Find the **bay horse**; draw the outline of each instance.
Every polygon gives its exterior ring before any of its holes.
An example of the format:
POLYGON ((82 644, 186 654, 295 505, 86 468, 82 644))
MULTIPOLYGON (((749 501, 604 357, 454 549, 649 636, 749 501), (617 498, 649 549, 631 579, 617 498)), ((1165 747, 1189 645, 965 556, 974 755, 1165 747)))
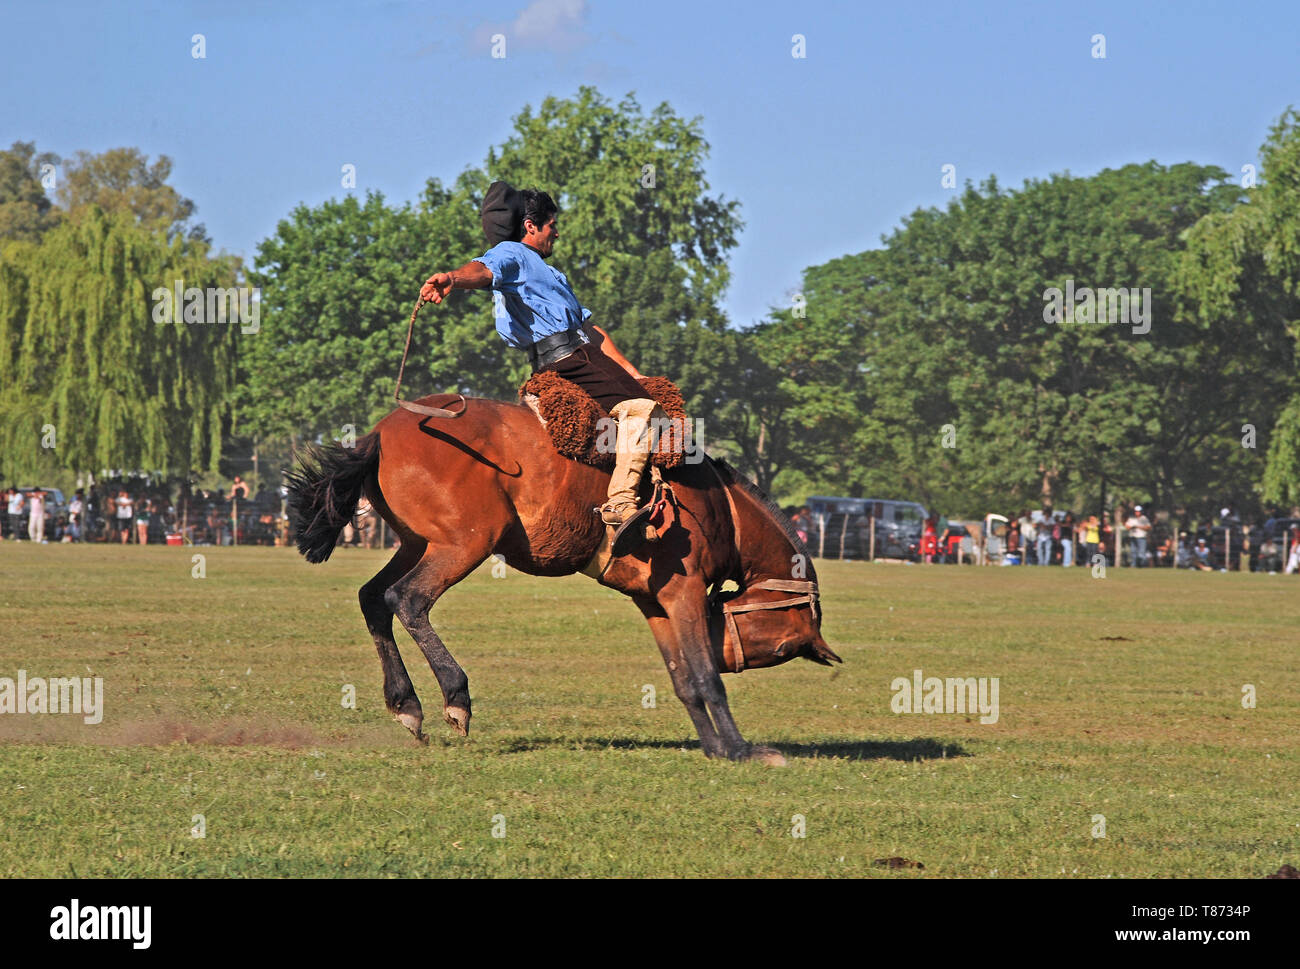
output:
POLYGON ((778 751, 746 742, 730 712, 720 672, 775 665, 801 656, 824 665, 841 661, 822 638, 819 593, 811 559, 787 519, 752 485, 722 461, 707 459, 664 473, 674 497, 673 520, 658 540, 610 560, 602 574, 594 563, 609 540, 596 508, 605 498, 609 473, 559 455, 535 413, 523 405, 437 394, 417 403, 437 409, 459 402, 464 410, 453 422, 396 409, 352 447, 311 445, 287 478, 290 505, 298 520, 297 547, 310 563, 325 562, 363 493, 401 540, 393 559, 359 590, 360 605, 383 668, 386 707, 417 739, 423 741, 423 710, 392 635, 394 615, 419 646, 442 689, 444 721, 467 736, 472 710, 467 678, 429 622, 429 610, 440 596, 494 554, 522 573, 559 577, 584 572, 632 598, 648 622, 677 694, 691 718, 706 756, 784 764, 778 751), (723 591, 727 579, 738 587, 723 591))

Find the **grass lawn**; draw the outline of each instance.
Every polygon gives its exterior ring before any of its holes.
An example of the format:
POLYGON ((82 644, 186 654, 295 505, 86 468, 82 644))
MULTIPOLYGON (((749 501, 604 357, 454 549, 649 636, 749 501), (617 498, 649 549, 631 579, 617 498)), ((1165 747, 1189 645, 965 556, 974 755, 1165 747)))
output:
POLYGON ((0 545, 0 677, 100 676, 104 685, 104 722, 87 726, 79 715, 0 714, 0 876, 716 876, 1029 877, 1262 876, 1300 860, 1300 582, 1285 576, 1114 570, 1097 580, 1086 570, 819 563, 827 640, 846 662, 832 671, 804 661, 724 678, 738 723, 749 740, 779 747, 791 761, 785 769, 705 760, 643 620, 629 601, 585 578, 539 579, 482 568, 435 605, 432 622, 469 675, 475 714, 467 741, 440 724, 441 694, 418 649, 398 627, 398 642, 424 704, 433 742, 422 748, 384 711, 379 664, 356 603, 356 589, 387 560, 383 553, 342 548, 326 566, 311 566, 287 549, 0 545), (926 676, 999 678, 998 722, 963 713, 901 714, 891 711, 891 682, 918 669, 926 676), (894 870, 874 863, 893 856, 925 865, 894 870), (206 577, 193 578, 192 554, 204 554, 206 577), (1242 706, 1247 683, 1258 705, 1242 706))

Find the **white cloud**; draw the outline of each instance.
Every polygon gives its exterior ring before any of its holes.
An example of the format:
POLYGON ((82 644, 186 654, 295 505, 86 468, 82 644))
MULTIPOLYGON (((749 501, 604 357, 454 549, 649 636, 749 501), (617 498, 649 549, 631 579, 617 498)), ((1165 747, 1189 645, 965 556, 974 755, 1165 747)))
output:
POLYGON ((488 25, 475 32, 478 37, 498 33, 504 33, 508 45, 517 45, 524 48, 568 51, 584 45, 591 39, 586 32, 588 5, 586 0, 535 0, 521 10, 509 24, 488 25))

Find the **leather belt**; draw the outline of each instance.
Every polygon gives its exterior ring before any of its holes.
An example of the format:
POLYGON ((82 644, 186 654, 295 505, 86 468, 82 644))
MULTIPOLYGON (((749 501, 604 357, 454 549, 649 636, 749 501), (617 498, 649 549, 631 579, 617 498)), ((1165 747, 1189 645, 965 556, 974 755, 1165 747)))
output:
POLYGON ((579 330, 567 330, 547 337, 524 348, 534 372, 538 371, 568 356, 588 342, 584 334, 579 330))

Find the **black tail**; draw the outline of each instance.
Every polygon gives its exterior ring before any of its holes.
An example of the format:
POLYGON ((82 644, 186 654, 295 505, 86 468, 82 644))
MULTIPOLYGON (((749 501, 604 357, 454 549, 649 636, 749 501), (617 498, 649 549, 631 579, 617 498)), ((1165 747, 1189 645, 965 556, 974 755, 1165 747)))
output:
POLYGON ((378 434, 372 432, 356 440, 355 446, 350 448, 334 443, 324 446, 308 445, 299 457, 299 468, 285 474, 288 491, 288 503, 296 522, 296 545, 310 563, 322 563, 330 557, 340 532, 353 516, 366 476, 377 470, 380 454, 378 434))

